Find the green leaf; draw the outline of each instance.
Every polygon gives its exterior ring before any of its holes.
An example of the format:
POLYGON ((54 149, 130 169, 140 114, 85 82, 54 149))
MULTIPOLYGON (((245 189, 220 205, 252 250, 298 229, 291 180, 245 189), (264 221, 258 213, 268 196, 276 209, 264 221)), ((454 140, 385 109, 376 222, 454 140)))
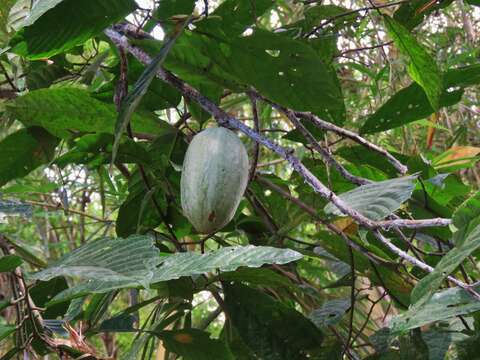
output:
MULTIPOLYGON (((92 97, 88 91, 76 88, 53 88, 32 91, 9 102, 7 106, 7 112, 11 118, 19 120, 26 126, 41 126, 57 137, 68 139, 77 133, 88 132, 100 132, 113 134, 117 113, 113 104, 107 104, 92 97)), ((132 119, 133 132, 152 134, 157 134, 170 125, 153 117, 140 114, 135 114, 132 119)))
POLYGON ((226 272, 235 270, 240 267, 251 267, 256 268, 266 264, 284 264, 301 259, 303 256, 299 253, 293 250, 276 248, 265 246, 258 246, 249 245, 238 247, 225 247, 208 253, 202 254, 192 252, 182 253, 178 253, 167 257, 160 267, 156 269, 152 282, 157 282, 180 278, 181 277, 202 274, 217 270, 226 272))
POLYGON ((54 319, 58 317, 62 317, 67 312, 69 304, 67 303, 60 304, 56 304, 52 306, 48 305, 49 300, 64 290, 68 289, 68 285, 66 279, 63 277, 56 277, 50 280, 37 282, 29 291, 33 301, 38 307, 44 307, 47 309, 41 315, 46 319, 54 319))
POLYGON ((28 64, 26 79, 26 86, 30 91, 42 88, 46 88, 50 86, 54 81, 71 74, 66 68, 66 61, 63 57, 58 56, 59 59, 56 57, 52 59, 53 63, 48 63, 41 61, 34 61, 28 64))
MULTIPOLYGON (((183 277, 203 274, 218 270, 227 272, 236 270, 240 267, 259 267, 265 264, 284 264, 301 259, 302 255, 294 250, 248 245, 243 247, 226 247, 218 250, 203 254, 191 252, 181 253, 165 256, 157 261, 162 263, 147 279, 143 279, 142 285, 148 288, 148 284, 176 279, 183 277)), ((133 275, 124 268, 119 270, 127 273, 120 276, 128 276, 127 279, 115 276, 111 279, 92 273, 88 274, 88 269, 79 267, 79 271, 84 278, 92 279, 91 281, 77 285, 61 293, 53 299, 51 303, 61 302, 90 293, 102 293, 113 290, 129 287, 137 287, 140 282, 136 279, 131 279, 133 275)), ((52 272, 57 271, 55 267, 47 271, 46 276, 52 276, 52 272)), ((72 274, 78 271, 74 268, 67 268, 68 273, 72 274)), ((90 263, 96 268, 100 266, 91 263, 96 259, 92 259, 90 263)), ((137 238, 139 236, 132 236, 125 240, 137 238)), ((103 272, 105 265, 100 267, 103 272)), ((114 239, 108 243, 115 243, 114 239)), ((140 261, 135 256, 136 261, 140 261)), ((139 254, 140 257, 145 255, 139 254)))
POLYGON ((452 340, 452 336, 449 332, 445 331, 439 331, 435 329, 430 329, 422 333, 422 338, 426 344, 428 348, 429 356, 429 360, 444 360, 447 352, 450 346, 452 340))
POLYGON ((319 328, 325 328, 331 325, 338 323, 346 312, 350 309, 351 303, 350 298, 344 298, 340 299, 336 299, 330 300, 324 303, 321 308, 314 310, 309 316, 313 323, 319 328))
POLYGON ((49 162, 52 158, 59 139, 51 135, 43 129, 38 127, 31 127, 26 129, 22 129, 4 138, 0 143, 0 187, 13 179, 24 177, 40 166, 49 162))
MULTIPOLYGON (((399 127, 417 120, 426 118, 435 112, 430 103, 423 89, 416 83, 412 83, 411 85, 399 91, 389 99, 373 114, 368 118, 360 130, 360 134, 366 134, 375 133, 399 127)), ((439 107, 445 107, 452 106, 460 101, 464 92, 463 88, 451 92, 445 91, 442 94, 439 101, 439 107)))
MULTIPOLYGON (((395 177, 397 173, 397 170, 385 157, 378 153, 366 148, 361 145, 357 145, 353 146, 344 146, 335 151, 335 154, 341 157, 360 168, 372 167, 380 170, 391 177, 395 177)), ((402 162, 406 162, 409 158, 397 153, 391 152, 392 155, 402 162)))
POLYGON ((480 217, 480 191, 476 193, 457 208, 453 214, 452 219, 453 225, 458 229, 466 229, 474 219, 480 217))
MULTIPOLYGON (((111 157, 111 152, 113 139, 113 135, 102 133, 85 135, 76 139, 73 149, 67 152, 54 161, 61 169, 70 164, 86 164, 88 169, 93 169, 97 168, 101 165, 110 163, 111 157)), ((149 164, 151 160, 149 155, 143 145, 129 138, 124 138, 119 146, 118 162, 125 164, 130 163, 136 163, 149 164)))
POLYGON ((422 46, 417 41, 413 35, 402 25, 388 16, 384 16, 385 24, 389 34, 402 54, 409 58, 409 62, 408 71, 412 79, 420 85, 424 90, 434 110, 438 110, 440 106, 440 97, 443 89, 441 73, 435 61, 422 46))
POLYGON ((98 280, 132 286, 137 286, 142 285, 147 286, 152 278, 155 266, 160 262, 159 253, 153 244, 154 242, 152 238, 145 236, 132 236, 125 239, 120 238, 116 239, 109 238, 105 238, 88 243, 66 255, 57 262, 51 265, 46 269, 31 276, 32 279, 46 281, 58 276, 74 276, 91 280, 98 280))
POLYGON ((221 35, 227 37, 233 37, 242 34, 247 28, 249 26, 256 23, 258 18, 261 16, 270 8, 275 4, 275 0, 257 0, 253 2, 250 0, 226 0, 220 4, 210 16, 197 23, 197 27, 200 32, 208 32, 212 35, 219 36, 218 32, 220 31, 221 35))
MULTIPOLYGON (((394 317, 391 322, 390 326, 393 332, 397 332, 402 333, 410 329, 417 328, 436 321, 445 320, 456 316, 469 314, 480 310, 480 302, 474 298, 467 292, 460 288, 456 287, 440 291, 434 294, 426 303, 419 307, 415 306, 411 308, 406 313, 394 317)), ((473 290, 479 291, 480 287, 477 287, 473 290)))
POLYGON ((132 332, 137 330, 133 327, 136 321, 136 318, 132 315, 126 314, 122 314, 106 320, 99 326, 98 331, 105 332, 132 332))
POLYGON ((439 288, 446 277, 450 274, 471 254, 480 247, 480 226, 477 221, 477 226, 472 230, 462 242, 443 256, 436 266, 433 272, 432 272, 420 280, 412 291, 411 297, 413 305, 416 307, 423 305, 429 300, 435 291, 439 288))
POLYGON ((0 257, 0 273, 3 272, 8 272, 13 271, 16 267, 20 266, 23 262, 21 258, 15 255, 8 255, 0 257))
POLYGON ((182 15, 188 17, 193 12, 195 5, 195 0, 161 0, 156 10, 154 15, 156 19, 163 21, 169 20, 173 16, 177 15, 182 15))
POLYGON ((163 342, 164 347, 170 352, 174 353, 180 356, 185 360, 209 360, 213 359, 224 360, 234 360, 234 357, 224 342, 217 339, 211 339, 209 333, 196 329, 180 329, 182 330, 163 331, 157 334, 157 335, 163 342))
POLYGON ((333 123, 342 124, 345 119, 345 107, 343 99, 343 95, 334 71, 330 66, 326 65, 316 51, 305 42, 291 39, 283 35, 257 29, 252 35, 235 39, 225 51, 229 53, 229 61, 228 66, 232 68, 238 78, 243 82, 253 86, 261 93, 271 100, 299 111, 310 111, 333 123))
POLYGON ((6 325, 0 324, 0 341, 1 341, 16 331, 16 326, 12 325, 6 325))
POLYGON ((225 305, 230 316, 229 320, 236 329, 243 341, 258 358, 275 360, 280 359, 286 359, 290 360, 306 358, 306 353, 320 348, 323 338, 322 332, 308 319, 293 308, 287 306, 264 293, 239 284, 231 285, 224 284, 225 298, 225 305))
POLYGON ((153 80, 156 76, 172 47, 175 43, 177 39, 182 33, 186 25, 190 22, 190 18, 186 19, 181 27, 175 29, 174 33, 167 38, 159 52, 152 60, 135 84, 133 89, 123 100, 119 112, 115 127, 115 138, 112 151, 112 164, 114 164, 120 143, 121 138, 131 120, 134 113, 148 89, 153 80))
MULTIPOLYGON (((415 181, 417 176, 413 175, 374 183, 361 186, 348 192, 344 193, 339 196, 349 207, 359 212, 366 217, 375 221, 380 220, 390 215, 398 209, 402 203, 409 199, 415 187, 415 181)), ((327 213, 339 216, 345 216, 333 203, 329 203, 323 210, 327 213)))
POLYGON ((122 19, 137 8, 134 0, 84 0, 80 2, 73 0, 39 0, 34 5, 22 28, 12 39, 10 43, 12 51, 31 60, 45 58, 64 52, 98 34, 108 26, 122 19))
MULTIPOLYGON (((422 88, 418 84, 414 83, 409 86, 401 90, 394 95, 381 106, 374 114, 370 116, 362 127, 360 132, 365 134, 378 132, 398 127, 417 120, 426 118, 435 112, 422 88)), ((440 98, 440 107, 452 106, 460 101, 464 92, 464 88, 480 83, 480 66, 479 64, 448 70, 444 75, 444 86, 442 94, 440 98)))

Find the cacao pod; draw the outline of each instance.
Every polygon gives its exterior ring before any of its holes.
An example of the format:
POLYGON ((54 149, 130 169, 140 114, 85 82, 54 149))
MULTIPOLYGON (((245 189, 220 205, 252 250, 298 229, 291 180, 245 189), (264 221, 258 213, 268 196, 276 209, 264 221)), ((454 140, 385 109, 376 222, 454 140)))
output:
POLYGON ((183 165, 181 180, 181 203, 184 214, 189 220, 198 232, 205 234, 214 233, 226 225, 233 217, 246 188, 248 182, 249 170, 248 157, 246 149, 235 133, 225 128, 209 128, 196 135, 191 142, 186 153, 183 165))

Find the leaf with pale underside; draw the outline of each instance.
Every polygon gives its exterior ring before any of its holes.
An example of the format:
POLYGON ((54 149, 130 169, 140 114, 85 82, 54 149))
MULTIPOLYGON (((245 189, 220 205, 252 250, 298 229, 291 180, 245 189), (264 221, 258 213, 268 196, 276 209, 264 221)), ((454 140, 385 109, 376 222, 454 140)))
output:
MULTIPOLYGON (((375 221, 383 219, 391 214, 400 208, 401 204, 410 198, 415 186, 416 175, 413 175, 374 183, 361 186, 355 189, 338 196, 351 208, 357 211, 366 217, 375 221)), ((333 203, 329 203, 324 209, 326 213, 333 214, 339 216, 345 216, 333 203)))
MULTIPOLYGON (((149 283, 153 283, 166 281, 183 277, 203 274, 215 271, 230 272, 242 267, 256 268, 266 264, 284 264, 301 259, 301 254, 293 250, 276 248, 264 246, 257 246, 249 245, 241 247, 228 247, 203 254, 192 252, 178 253, 162 257, 159 261, 161 261, 161 265, 155 269, 152 275, 148 280, 149 283)), ((59 294, 53 299, 51 303, 55 303, 64 301, 90 293, 102 293, 117 289, 131 287, 138 287, 140 283, 125 279, 109 279, 105 280, 90 276, 89 281, 68 289, 59 294)))

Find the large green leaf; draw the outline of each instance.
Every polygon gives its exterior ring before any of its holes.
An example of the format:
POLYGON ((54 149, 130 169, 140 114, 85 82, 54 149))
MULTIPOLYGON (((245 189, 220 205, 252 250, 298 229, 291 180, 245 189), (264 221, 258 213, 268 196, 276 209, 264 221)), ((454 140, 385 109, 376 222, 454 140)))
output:
MULTIPOLYGON (((381 106, 374 114, 370 116, 360 130, 361 133, 374 133, 398 127, 417 120, 423 119, 434 113, 434 111, 424 91, 416 82, 401 90, 394 95, 381 106)), ((480 83, 480 65, 477 64, 449 70, 444 75, 444 86, 442 94, 440 98, 440 107, 445 107, 453 105, 459 102, 462 97, 464 88, 480 83)))
MULTIPOLYGON (((102 132, 112 134, 114 130, 117 113, 113 104, 107 104, 92 97, 88 91, 76 88, 54 88, 52 89, 41 89, 32 91, 25 95, 12 100, 7 107, 8 114, 13 118, 18 120, 26 126, 40 126, 46 129, 53 135, 67 139, 79 133, 86 132, 102 132)), ((155 134, 162 132, 165 127, 171 127, 168 124, 153 117, 140 114, 134 114, 132 120, 133 132, 155 134)))
MULTIPOLYGON (((422 88, 416 83, 412 83, 411 85, 399 91, 389 99, 373 114, 367 120, 361 128, 360 133, 364 134, 375 133, 387 130, 405 125, 414 121, 426 118, 435 112, 430 104, 426 95, 422 88)), ((444 91, 441 96, 439 102, 439 107, 446 107, 454 105, 460 101, 464 92, 462 88, 451 92, 444 91)))
POLYGON ((447 276, 451 273, 471 254, 480 247, 480 227, 477 220, 477 226, 469 232, 465 239, 458 245, 443 256, 436 266, 433 272, 432 272, 420 280, 412 291, 411 297, 415 307, 421 306, 426 303, 440 286, 447 276))
MULTIPOLYGON (((233 271, 240 267, 259 267, 265 264, 283 264, 298 260, 303 256, 299 253, 293 250, 268 247, 257 247, 251 245, 242 247, 226 247, 218 250, 203 254, 196 253, 192 252, 180 253, 162 257, 158 262, 162 262, 161 266, 155 269, 153 274, 141 284, 145 286, 149 283, 162 282, 182 277, 202 274, 218 270, 226 272, 233 271)), ((51 303, 61 302, 90 293, 103 293, 111 290, 129 287, 137 287, 139 283, 130 279, 114 278, 116 279, 106 281, 107 279, 89 276, 85 277, 95 280, 80 284, 65 291, 60 294, 53 299, 51 303)), ((47 274, 51 274, 50 270, 47 274)))
POLYGON ((214 359, 219 360, 234 360, 233 356, 226 344, 220 340, 211 338, 209 333, 196 329, 181 329, 183 330, 163 331, 157 334, 157 335, 163 342, 164 347, 170 352, 174 353, 180 356, 185 360, 210 360, 214 359))
MULTIPOLYGON (((436 321, 445 320, 460 315, 469 314, 480 310, 480 302, 463 289, 456 287, 443 290, 434 294, 423 306, 417 307, 413 307, 407 312, 392 319, 390 326, 394 332, 404 332, 410 329, 417 328, 436 321)), ((478 286, 475 290, 478 292, 480 289, 478 286)))
POLYGON ((345 119, 345 108, 342 92, 335 73, 331 67, 326 65, 316 51, 306 43, 278 34, 262 30, 256 30, 252 35, 231 40, 230 48, 226 48, 229 65, 233 70, 238 78, 251 85, 268 98, 285 106, 301 111, 311 111, 333 123, 342 124, 345 119))
MULTIPOLYGON (((215 92, 227 87, 233 91, 241 91, 252 86, 272 100, 300 111, 311 111, 323 117, 327 120, 339 124, 345 121, 345 108, 342 92, 334 69, 323 62, 322 58, 315 49, 305 42, 263 30, 258 29, 250 36, 231 37, 227 38, 188 32, 181 36, 171 51, 165 63, 165 67, 197 88, 206 86, 215 92)), ((138 41, 137 44, 152 54, 158 52, 161 43, 153 41, 138 41)))
POLYGON ((134 0, 84 0, 80 2, 75 0, 40 0, 35 2, 30 14, 26 19, 21 30, 11 40, 12 51, 29 59, 47 58, 70 49, 96 35, 111 24, 120 20, 135 9, 136 5, 134 0))
POLYGON ((51 135, 43 129, 38 127, 30 127, 32 128, 22 129, 8 136, 0 142, 0 187, 11 180, 25 176, 38 167, 49 162, 53 156, 55 148, 60 140, 51 135))
POLYGON ((323 339, 323 333, 308 319, 293 308, 289 307, 266 294, 243 285, 236 284, 234 285, 224 285, 225 295, 225 303, 229 316, 229 324, 233 325, 244 342, 257 357, 255 358, 277 360, 283 359, 294 360, 308 358, 307 353, 319 349, 323 339))
POLYGON ((91 242, 73 251, 65 256, 57 262, 51 265, 46 269, 32 275, 32 279, 46 281, 58 276, 73 276, 91 280, 98 280, 130 286, 148 285, 152 278, 155 267, 160 262, 159 251, 153 245, 153 239, 147 236, 132 236, 125 239, 120 238, 116 239, 110 238, 105 238, 91 242))
POLYGON ((301 254, 293 250, 276 248, 265 246, 257 246, 250 245, 241 247, 225 247, 209 253, 201 254, 191 252, 175 254, 166 258, 160 267, 156 269, 152 282, 164 281, 178 278, 184 276, 188 276, 210 272, 216 270, 225 271, 223 272, 233 271, 242 266, 249 267, 259 267, 265 264, 284 264, 301 259, 301 254))
MULTIPOLYGON (((399 178, 378 182, 361 186, 348 192, 344 193, 339 196, 349 207, 359 212, 368 218, 374 220, 380 220, 390 215, 400 207, 402 203, 409 199, 415 187, 416 176, 407 176, 399 178)), ((326 213, 331 213, 340 216, 345 216, 333 203, 329 203, 324 209, 326 213)))
MULTIPOLYGON (((454 343, 451 350, 448 355, 449 355, 448 360, 478 360, 480 352, 480 334, 477 329, 475 334, 459 341, 454 343)), ((480 6, 480 0, 476 0, 478 6, 480 6)))
POLYGON ((389 34, 402 54, 409 58, 408 71, 412 79, 420 85, 424 90, 431 105, 434 110, 438 110, 440 106, 440 97, 443 89, 442 80, 442 75, 435 61, 425 49, 405 27, 390 17, 386 16, 384 18, 386 27, 389 34))

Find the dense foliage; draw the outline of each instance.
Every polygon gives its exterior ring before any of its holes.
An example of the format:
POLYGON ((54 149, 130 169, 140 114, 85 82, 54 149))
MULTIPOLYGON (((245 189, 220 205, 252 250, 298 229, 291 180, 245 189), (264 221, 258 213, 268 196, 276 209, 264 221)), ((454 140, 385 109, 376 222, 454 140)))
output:
POLYGON ((0 9, 0 359, 108 359, 362 359, 480 359, 480 173, 477 163, 480 153, 480 67, 479 58, 480 2, 476 0, 202 0, 1 0, 0 9), (180 184, 184 155, 194 135, 209 127, 227 127, 244 143, 249 155, 249 183, 232 220, 214 234, 199 234, 182 212, 180 184))

